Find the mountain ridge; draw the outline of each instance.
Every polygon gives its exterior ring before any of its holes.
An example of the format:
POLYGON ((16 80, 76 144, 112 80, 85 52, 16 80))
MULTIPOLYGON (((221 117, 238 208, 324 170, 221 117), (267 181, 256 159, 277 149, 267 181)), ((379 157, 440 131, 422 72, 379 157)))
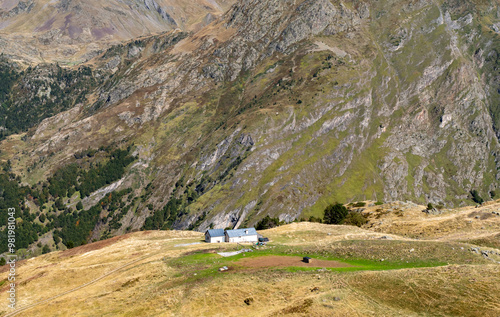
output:
POLYGON ((231 4, 231 0, 213 1, 199 0, 193 1, 187 6, 183 1, 175 0, 112 0, 105 3, 97 2, 67 1, 30 0, 25 2, 19 0, 14 7, 14 2, 4 1, 0 8, 0 44, 1 52, 21 62, 32 64, 43 62, 55 62, 72 65, 84 62, 97 55, 112 44, 116 44, 142 36, 154 35, 175 30, 191 31, 204 25, 204 18, 212 19, 220 14, 231 4))

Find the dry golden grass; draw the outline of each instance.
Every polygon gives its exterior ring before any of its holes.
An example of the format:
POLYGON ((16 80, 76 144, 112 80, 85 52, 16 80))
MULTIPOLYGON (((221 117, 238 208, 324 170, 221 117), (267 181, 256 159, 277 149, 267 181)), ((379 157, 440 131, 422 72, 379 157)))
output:
POLYGON ((414 238, 448 240, 464 240, 477 237, 482 235, 487 236, 500 232, 500 216, 492 213, 500 211, 500 200, 486 203, 479 207, 471 206, 456 209, 444 210, 442 214, 438 215, 431 215, 421 211, 427 208, 424 206, 413 206, 398 202, 377 206, 367 207, 362 213, 367 215, 370 222, 365 227, 373 231, 389 233, 414 238))
MULTIPOLYGON (((199 244, 175 247, 177 244, 201 242, 203 233, 178 231, 139 232, 62 252, 55 252, 25 261, 18 269, 18 308, 33 306, 19 313, 19 316, 291 316, 498 316, 500 312, 500 266, 466 250, 461 250, 467 257, 476 259, 467 264, 452 264, 439 267, 432 267, 342 272, 289 270, 282 268, 241 268, 222 273, 217 271, 219 257, 211 254, 219 250, 234 249, 234 244, 199 244), (207 262, 195 262, 196 256, 209 256, 207 262)), ((379 238, 388 234, 347 226, 336 226, 314 223, 294 223, 261 232, 272 239, 271 246, 280 246, 339 254, 341 247, 356 255, 365 252, 399 258, 404 253, 418 258, 432 251, 437 255, 452 253, 449 241, 417 241, 392 234, 393 242, 379 238), (411 253, 407 251, 414 243, 416 251, 411 253)), ((2 308, 1 315, 12 316, 6 309, 2 308)), ((0 294, 6 299, 6 288, 0 294)))

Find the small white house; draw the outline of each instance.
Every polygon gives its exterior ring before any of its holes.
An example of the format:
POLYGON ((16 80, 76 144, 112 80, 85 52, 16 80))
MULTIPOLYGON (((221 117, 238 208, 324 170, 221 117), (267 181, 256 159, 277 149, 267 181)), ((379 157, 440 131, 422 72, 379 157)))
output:
POLYGON ((258 242, 258 235, 255 229, 256 228, 245 228, 243 229, 226 230, 225 235, 225 241, 228 242, 258 242))
POLYGON ((209 243, 218 243, 225 242, 225 234, 224 229, 210 229, 206 231, 205 236, 205 241, 209 243))

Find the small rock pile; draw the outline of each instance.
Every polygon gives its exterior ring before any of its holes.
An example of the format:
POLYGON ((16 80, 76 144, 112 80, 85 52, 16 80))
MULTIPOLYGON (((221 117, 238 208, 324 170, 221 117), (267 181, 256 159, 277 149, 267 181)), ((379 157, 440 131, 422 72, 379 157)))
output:
POLYGON ((485 258, 493 261, 499 264, 500 264, 500 261, 496 261, 495 259, 491 258, 491 255, 495 255, 500 256, 500 253, 495 251, 489 250, 481 250, 480 248, 476 247, 472 247, 468 250, 471 252, 482 255, 485 258))

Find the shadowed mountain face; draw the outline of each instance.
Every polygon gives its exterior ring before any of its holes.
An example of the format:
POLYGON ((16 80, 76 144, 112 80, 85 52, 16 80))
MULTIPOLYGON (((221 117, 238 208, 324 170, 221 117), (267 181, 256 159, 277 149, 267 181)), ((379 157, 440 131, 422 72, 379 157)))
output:
POLYGON ((0 49, 3 53, 17 58, 35 62, 46 61, 81 61, 95 55, 96 51, 107 48, 110 44, 147 35, 160 33, 178 29, 187 31, 198 28, 206 23, 205 19, 222 14, 232 1, 196 0, 192 1, 174 0, 121 0, 99 1, 59 0, 54 1, 44 0, 29 0, 23 1, 1 0, 0 5, 0 49))
MULTIPOLYGON (((133 229, 229 227, 254 224, 268 214, 289 221, 304 216, 320 216, 327 205, 336 201, 377 200, 411 200, 425 204, 429 202, 451 206, 472 203, 470 192, 487 200, 499 186, 499 93, 500 12, 495 2, 473 1, 417 1, 243 0, 236 3, 218 19, 199 18, 209 24, 192 34, 177 32, 142 38, 116 46, 93 58, 87 65, 91 70, 82 69, 53 80, 58 71, 42 65, 21 74, 12 83, 12 92, 34 91, 38 102, 56 102, 52 96, 56 91, 73 87, 83 98, 68 100, 63 112, 27 127, 28 132, 11 136, 2 143, 1 160, 11 159, 12 169, 26 183, 43 188, 43 182, 70 165, 76 177, 64 183, 75 191, 81 190, 88 169, 98 169, 114 159, 111 148, 128 148, 136 158, 124 171, 85 186, 84 207, 104 206, 93 228, 92 237, 117 234, 133 229), (112 200, 111 192, 128 189, 128 203, 110 208, 103 199, 112 200)), ((190 28, 168 10, 159 10, 151 1, 136 3, 170 28, 190 28)), ((81 198, 76 193, 62 202, 73 207, 81 198)), ((19 109, 14 97, 7 108, 12 114, 19 109)), ((89 31, 94 40, 112 35, 89 31)))

